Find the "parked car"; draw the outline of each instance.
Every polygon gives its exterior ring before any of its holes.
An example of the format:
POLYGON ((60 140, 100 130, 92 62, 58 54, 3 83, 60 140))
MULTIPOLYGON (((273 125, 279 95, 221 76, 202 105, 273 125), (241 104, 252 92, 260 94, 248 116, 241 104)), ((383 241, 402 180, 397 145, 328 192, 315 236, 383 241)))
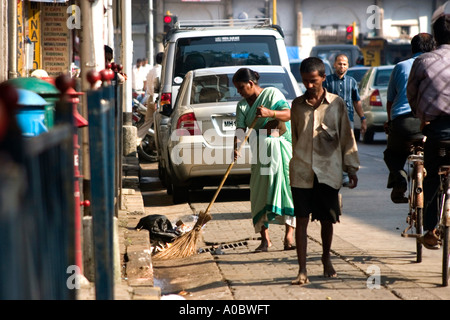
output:
POLYGON ((357 82, 359 86, 360 82, 365 74, 370 68, 369 66, 356 66, 349 68, 346 73, 348 75, 352 77, 357 81, 357 82))
MULTIPOLYGON (((169 119, 165 131, 160 133, 163 164, 160 168, 160 176, 166 186, 168 194, 172 194, 174 203, 181 203, 187 200, 189 188, 201 188, 208 185, 218 185, 232 160, 232 156, 234 143, 236 107, 238 102, 242 99, 233 84, 232 77, 241 66, 206 68, 189 71, 185 76, 173 107, 167 104, 163 106, 161 111, 169 119)), ((279 88, 289 102, 302 93, 296 81, 292 74, 282 66, 249 66, 260 74, 259 85, 264 88, 270 86, 279 88)), ((233 167, 226 181, 230 184, 249 183, 251 161, 247 145, 241 152, 242 156, 233 167)))
POLYGON ((347 44, 331 44, 329 45, 319 45, 315 46, 311 49, 310 56, 314 57, 318 57, 322 59, 327 59, 333 66, 336 55, 341 54, 341 53, 346 54, 349 60, 349 67, 353 67, 353 66, 357 65, 357 61, 363 57, 363 55, 359 47, 355 45, 347 44))
MULTIPOLYGON (((363 142, 368 143, 373 142, 374 134, 376 132, 384 132, 384 124, 387 120, 386 102, 387 100, 387 90, 391 73, 394 67, 394 65, 371 67, 365 74, 360 83, 360 93, 362 105, 367 121, 367 130, 363 137, 363 142)), ((354 121, 355 129, 355 138, 359 141, 360 131, 360 121, 359 117, 355 117, 354 121)))
MULTIPOLYGON (((249 19, 245 21, 233 20, 231 27, 230 20, 204 21, 178 21, 175 27, 168 32, 165 39, 164 59, 162 63, 160 93, 157 109, 161 110, 163 105, 174 105, 182 81, 187 72, 194 69, 225 66, 250 65, 276 65, 283 66, 289 70, 289 61, 284 40, 284 35, 280 27, 272 24, 266 19, 249 19)), ((155 142, 158 155, 158 165, 161 178, 167 165, 161 139, 167 130, 167 126, 170 119, 162 113, 154 112, 154 120, 155 142)))

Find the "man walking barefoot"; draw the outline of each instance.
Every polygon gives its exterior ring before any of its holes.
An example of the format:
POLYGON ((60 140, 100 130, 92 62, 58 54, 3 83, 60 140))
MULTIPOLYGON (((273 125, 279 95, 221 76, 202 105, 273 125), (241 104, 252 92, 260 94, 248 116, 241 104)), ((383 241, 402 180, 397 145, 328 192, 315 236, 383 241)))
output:
POLYGON ((330 253, 333 235, 333 224, 339 221, 341 213, 339 197, 339 190, 342 185, 343 172, 347 172, 350 180, 350 188, 356 187, 358 180, 356 173, 359 168, 359 160, 356 142, 354 138, 345 102, 338 96, 329 92, 322 86, 325 79, 325 67, 321 59, 310 57, 303 61, 300 68, 303 82, 306 88, 306 93, 293 101, 291 113, 293 154, 290 164, 290 180, 294 205, 294 209, 297 220, 296 231, 297 254, 299 266, 299 275, 291 284, 304 284, 308 282, 306 264, 307 242, 307 228, 310 216, 321 223, 322 257, 323 268, 325 277, 337 277, 336 272, 332 264, 330 253))

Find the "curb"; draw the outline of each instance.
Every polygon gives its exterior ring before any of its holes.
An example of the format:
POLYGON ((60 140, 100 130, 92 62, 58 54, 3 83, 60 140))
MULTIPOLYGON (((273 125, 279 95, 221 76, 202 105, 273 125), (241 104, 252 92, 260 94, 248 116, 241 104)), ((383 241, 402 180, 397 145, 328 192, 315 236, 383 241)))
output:
POLYGON ((120 255, 122 263, 122 281, 126 282, 131 300, 160 300, 161 296, 161 289, 154 286, 153 273, 149 233, 146 231, 136 231, 134 229, 140 219, 146 215, 142 194, 139 188, 140 167, 138 157, 124 157, 123 165, 124 173, 123 177, 122 202, 122 209, 119 213, 119 237, 120 255))

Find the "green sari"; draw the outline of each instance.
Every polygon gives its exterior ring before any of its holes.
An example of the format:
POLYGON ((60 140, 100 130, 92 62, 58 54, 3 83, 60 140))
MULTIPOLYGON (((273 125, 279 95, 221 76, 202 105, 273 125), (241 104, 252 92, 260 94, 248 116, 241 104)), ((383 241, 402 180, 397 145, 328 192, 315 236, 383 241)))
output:
MULTIPOLYGON (((273 118, 261 118, 256 123, 254 128, 257 133, 257 139, 249 139, 252 153, 252 162, 250 184, 250 194, 252 218, 256 233, 260 232, 263 225, 268 229, 269 223, 286 223, 295 227, 294 209, 289 179, 289 163, 292 156, 292 145, 290 121, 285 122, 286 128, 286 132, 282 135, 278 137, 268 135, 264 130, 260 130, 273 118)), ((244 98, 238 103, 236 111, 236 128, 245 128, 249 127, 255 118, 257 107, 263 106, 272 110, 278 110, 289 109, 290 107, 283 94, 277 88, 265 88, 259 95, 251 107, 244 98)))

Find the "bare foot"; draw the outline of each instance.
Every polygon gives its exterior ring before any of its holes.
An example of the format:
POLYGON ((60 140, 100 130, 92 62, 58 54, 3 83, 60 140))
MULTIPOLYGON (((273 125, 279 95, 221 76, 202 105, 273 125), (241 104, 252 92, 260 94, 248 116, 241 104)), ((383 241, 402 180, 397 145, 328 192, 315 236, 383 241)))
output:
POLYGON ((324 269, 324 277, 332 278, 336 278, 337 276, 337 274, 331 262, 331 258, 330 257, 326 258, 322 257, 322 261, 324 269))
POLYGON ((291 282, 293 286, 294 285, 302 285, 308 283, 309 283, 309 278, 308 280, 306 272, 299 272, 299 273, 296 279, 291 282))

